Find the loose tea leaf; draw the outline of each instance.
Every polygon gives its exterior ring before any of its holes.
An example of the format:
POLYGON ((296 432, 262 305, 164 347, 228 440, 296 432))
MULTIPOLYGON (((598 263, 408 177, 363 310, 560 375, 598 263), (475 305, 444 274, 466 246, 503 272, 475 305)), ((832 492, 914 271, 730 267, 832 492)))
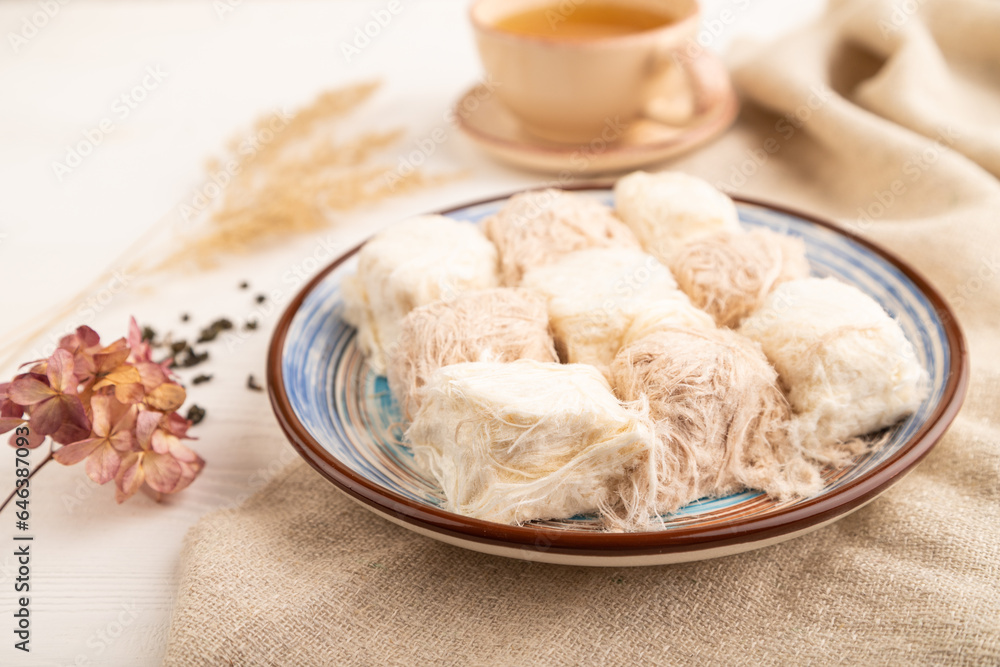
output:
POLYGON ((184 349, 181 355, 175 358, 173 363, 173 367, 178 368, 190 368, 206 361, 209 357, 209 352, 205 351, 201 353, 197 353, 189 346, 184 349))
POLYGON ((207 327, 202 330, 196 342, 201 343, 212 341, 216 339, 219 333, 233 328, 232 322, 228 319, 224 318, 220 318, 207 327))
POLYGON ((193 425, 199 424, 206 417, 206 410, 196 404, 192 404, 188 410, 186 417, 189 422, 193 425))

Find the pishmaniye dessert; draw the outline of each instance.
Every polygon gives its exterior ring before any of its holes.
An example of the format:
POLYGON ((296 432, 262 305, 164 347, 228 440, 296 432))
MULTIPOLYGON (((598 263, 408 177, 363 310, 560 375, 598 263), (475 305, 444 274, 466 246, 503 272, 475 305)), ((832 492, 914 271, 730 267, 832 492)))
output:
POLYGON ((345 282, 346 319, 358 328, 358 343, 373 370, 386 375, 405 422, 405 439, 421 475, 439 485, 445 509, 473 518, 509 524, 595 515, 608 531, 643 531, 694 501, 755 489, 780 502, 808 497, 822 490, 824 468, 840 466, 879 443, 872 435, 915 412, 927 393, 928 376, 900 325, 871 297, 837 279, 811 277, 803 241, 765 228, 743 228, 732 199, 706 182, 685 174, 636 172, 617 181, 614 208, 585 193, 549 189, 516 194, 482 226, 426 215, 397 223, 372 239, 360 250, 357 272, 345 282))

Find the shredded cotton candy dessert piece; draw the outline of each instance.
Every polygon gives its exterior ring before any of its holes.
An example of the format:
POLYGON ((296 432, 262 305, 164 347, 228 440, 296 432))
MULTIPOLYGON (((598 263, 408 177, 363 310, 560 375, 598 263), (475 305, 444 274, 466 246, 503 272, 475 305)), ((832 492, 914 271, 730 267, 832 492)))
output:
POLYGON ((451 300, 440 300, 414 309, 404 318, 397 343, 389 357, 388 374, 389 386, 407 418, 412 418, 419 407, 419 391, 438 368, 457 363, 479 361, 511 362, 520 359, 554 362, 558 361, 549 327, 545 298, 536 292, 511 288, 495 288, 462 293, 451 300))
POLYGON ((496 248, 475 226, 441 216, 429 215, 409 219, 392 225, 368 241, 359 252, 357 273, 344 279, 345 320, 358 328, 358 343, 376 372, 385 373, 387 353, 395 345, 404 316, 415 307, 443 299, 449 299, 466 290, 496 287, 499 283, 496 248))
POLYGON ((509 363, 471 362, 442 367, 431 376, 422 391, 422 405, 406 433, 419 467, 442 486, 448 510, 472 517, 501 523, 518 524, 533 520, 567 518, 578 514, 600 512, 609 525, 630 530, 648 526, 656 498, 656 443, 649 417, 640 410, 620 404, 606 382, 594 367, 522 360, 509 363))
POLYGON ((813 494, 821 487, 819 471, 790 440, 786 431, 790 408, 779 387, 776 374, 756 344, 728 329, 672 330, 666 328, 634 342, 621 350, 612 365, 612 385, 621 400, 647 400, 661 448, 658 458, 659 489, 657 507, 660 512, 672 512, 697 498, 722 496, 748 488, 761 490, 781 500, 813 494))
POLYGON ((709 313, 719 326, 734 327, 745 317, 760 307, 769 292, 780 283, 809 276, 809 266, 805 256, 805 246, 801 240, 764 229, 756 229, 745 233, 724 231, 697 238, 682 246, 672 255, 669 265, 680 289, 687 294, 695 305, 709 313))
POLYGON ((571 363, 585 363, 593 365, 606 374, 608 367, 621 346, 622 338, 635 315, 644 311, 660 300, 677 298, 688 300, 678 289, 669 270, 649 254, 630 248, 603 248, 578 251, 567 255, 548 265, 533 269, 524 276, 523 285, 547 295, 550 322, 562 360, 571 363))
POLYGON ((900 326, 878 303, 855 287, 831 278, 811 278, 787 282, 777 287, 767 298, 762 308, 744 320, 739 331, 760 343, 765 354, 777 370, 795 414, 791 426, 791 434, 817 461, 839 465, 866 448, 867 444, 856 437, 890 426, 917 409, 928 392, 928 377, 900 326))
POLYGON ((503 284, 517 287, 526 270, 547 264, 568 253, 588 248, 617 246, 638 248, 639 244, 631 230, 617 218, 611 208, 586 195, 554 189, 530 191, 512 196, 498 213, 487 219, 484 224, 484 232, 499 250, 503 284))
POLYGON ((634 232, 644 248, 662 262, 669 263, 671 255, 684 244, 701 236, 720 231, 737 232, 741 230, 735 205, 729 197, 704 180, 679 172, 666 172, 650 173, 639 171, 620 178, 614 188, 616 210, 619 216, 634 232))
POLYGON ((683 331, 702 330, 710 331, 715 329, 716 325, 711 316, 702 310, 693 306, 684 295, 680 294, 675 298, 667 299, 656 302, 634 316, 624 335, 622 342, 623 347, 652 334, 665 329, 678 329, 683 331))

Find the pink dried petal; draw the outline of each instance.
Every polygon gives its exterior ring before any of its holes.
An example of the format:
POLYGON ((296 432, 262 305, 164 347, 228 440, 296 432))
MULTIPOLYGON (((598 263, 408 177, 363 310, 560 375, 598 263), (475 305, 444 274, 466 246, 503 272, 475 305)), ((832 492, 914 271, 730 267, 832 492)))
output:
POLYGON ((172 356, 160 362, 159 365, 168 379, 172 379, 178 377, 172 368, 174 360, 174 356, 172 356))
POLYGON ((41 445, 45 440, 46 436, 34 432, 29 429, 29 432, 27 436, 18 435, 16 431, 10 435, 9 442, 10 446, 15 447, 25 447, 29 449, 34 449, 41 445), (18 444, 17 441, 19 437, 26 437, 28 441, 27 445, 18 444))
POLYGON ((116 479, 116 502, 120 504, 136 493, 145 481, 145 474, 141 464, 143 453, 133 452, 126 455, 121 462, 116 479))
POLYGON ((147 392, 151 391, 168 380, 167 374, 160 365, 152 362, 145 361, 136 363, 135 367, 138 371, 140 375, 142 385, 147 392))
POLYGON ((8 394, 11 383, 2 383, 0 386, 0 434, 15 428, 25 422, 22 418, 24 414, 24 408, 10 399, 8 394))
POLYGON ((99 380, 94 386, 95 390, 100 389, 106 386, 122 384, 141 384, 141 376, 135 367, 126 365, 121 365, 110 370, 98 373, 99 380))
POLYGON ((64 394, 59 394, 47 400, 35 404, 30 411, 30 428, 44 435, 50 435, 55 433, 65 424, 72 424, 89 428, 89 422, 80 399, 75 396, 68 396, 64 394))
POLYGON ((50 387, 54 390, 61 393, 75 394, 78 382, 74 373, 74 361, 73 354, 63 349, 57 349, 49 359, 46 372, 50 387))
POLYGON ((105 438, 111 433, 112 414, 112 401, 111 397, 100 395, 91 397, 91 411, 92 429, 95 435, 100 438, 105 438))
POLYGON ((122 459, 118 451, 112 447, 109 443, 105 442, 92 453, 87 459, 86 470, 89 477, 98 484, 102 485, 114 479, 120 467, 122 459))
POLYGON ((159 424, 162 416, 157 412, 151 411, 140 411, 137 418, 136 435, 137 443, 142 450, 147 450, 151 448, 151 439, 159 424))
POLYGON ((19 418, 23 416, 24 412, 24 408, 10 400, 0 401, 0 417, 7 418, 19 418))
POLYGON ((176 437, 160 429, 159 429, 154 432, 150 441, 152 451, 161 454, 166 454, 170 453, 171 447, 171 441, 175 441, 176 437))
POLYGON ((96 366, 92 355, 83 351, 81 351, 74 354, 74 372, 79 383, 85 383, 93 380, 96 372, 96 366))
POLYGON ((191 425, 191 421, 183 417, 178 412, 170 412, 161 419, 161 427, 169 433, 179 438, 190 439, 194 439, 186 435, 191 425))
POLYGON ((42 360, 37 360, 26 362, 20 365, 19 369, 27 366, 31 366, 28 372, 30 374, 39 375, 41 379, 46 379, 45 376, 47 371, 48 359, 40 359, 42 360))
POLYGON ((130 384, 116 384, 114 388, 114 394, 117 400, 123 403, 132 405, 142 402, 146 394, 143 385, 139 383, 132 383, 130 384))
POLYGON ((174 439, 171 444, 171 454, 177 461, 181 467, 181 477, 173 491, 173 493, 179 492, 188 486, 198 475, 204 467, 205 461, 192 450, 184 445, 178 440, 174 439))
POLYGON ((131 352, 125 340, 126 339, 118 339, 95 354, 94 359, 100 373, 105 373, 125 364, 131 352))
POLYGON ((133 448, 136 438, 132 432, 136 422, 136 408, 118 402, 114 397, 105 395, 96 395, 91 400, 94 435, 103 439, 111 446, 120 451, 127 451, 133 448))
POLYGON ((5 433, 25 423, 25 420, 17 417, 0 417, 0 434, 5 433))
POLYGON ((77 328, 75 333, 65 336, 60 340, 59 347, 74 353, 79 351, 98 346, 100 342, 100 338, 98 334, 88 326, 84 325, 77 328))
POLYGON ((142 332, 133 316, 129 321, 128 343, 131 348, 131 358, 137 363, 151 361, 151 345, 147 342, 142 340, 142 332))
POLYGON ((70 444, 87 438, 92 434, 89 425, 84 425, 72 423, 64 423, 56 432, 50 435, 53 441, 60 444, 70 444))
POLYGON ((58 462, 64 465, 73 465, 82 461, 92 454, 104 441, 100 438, 91 438, 60 447, 53 452, 53 458, 58 462))
POLYGON ((145 401, 147 405, 157 410, 164 412, 169 412, 174 411, 183 405, 186 398, 186 393, 183 387, 175 383, 169 382, 165 382, 159 386, 147 395, 145 401))
POLYGON ((49 385, 39 380, 33 375, 25 375, 14 380, 11 384, 9 391, 10 400, 22 406, 29 406, 34 405, 50 398, 57 394, 49 385))
POLYGON ((181 477, 181 466, 171 455, 148 451, 142 453, 142 466, 145 476, 145 481, 153 490, 163 493, 171 493, 176 487, 181 477))

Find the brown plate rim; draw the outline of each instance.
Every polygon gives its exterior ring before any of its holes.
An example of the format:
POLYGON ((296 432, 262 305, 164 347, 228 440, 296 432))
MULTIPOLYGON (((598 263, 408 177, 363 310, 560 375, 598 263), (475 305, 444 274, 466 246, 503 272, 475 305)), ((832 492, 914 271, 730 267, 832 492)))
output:
MULTIPOLYGON (((295 450, 317 471, 352 498, 398 520, 441 535, 483 544, 579 556, 623 557, 700 551, 763 541, 797 533, 856 509, 894 484, 922 460, 939 441, 960 410, 968 387, 969 363, 966 340, 955 314, 940 293, 914 268, 884 248, 826 220, 790 208, 755 199, 734 197, 737 202, 759 206, 800 218, 836 232, 874 252, 906 275, 926 296, 942 321, 953 365, 940 402, 926 422, 899 451, 866 476, 849 483, 837 491, 767 515, 703 526, 637 533, 598 533, 529 525, 521 526, 501 524, 466 517, 438 508, 423 505, 381 487, 348 469, 317 442, 296 416, 287 396, 280 362, 289 328, 304 299, 324 278, 360 249, 363 242, 331 263, 304 286, 286 308, 273 333, 269 347, 267 373, 269 398, 280 426, 295 450)), ((442 214, 506 199, 525 189, 448 208, 442 214)), ((564 188, 575 190, 607 190, 608 182, 578 184, 564 188)))

